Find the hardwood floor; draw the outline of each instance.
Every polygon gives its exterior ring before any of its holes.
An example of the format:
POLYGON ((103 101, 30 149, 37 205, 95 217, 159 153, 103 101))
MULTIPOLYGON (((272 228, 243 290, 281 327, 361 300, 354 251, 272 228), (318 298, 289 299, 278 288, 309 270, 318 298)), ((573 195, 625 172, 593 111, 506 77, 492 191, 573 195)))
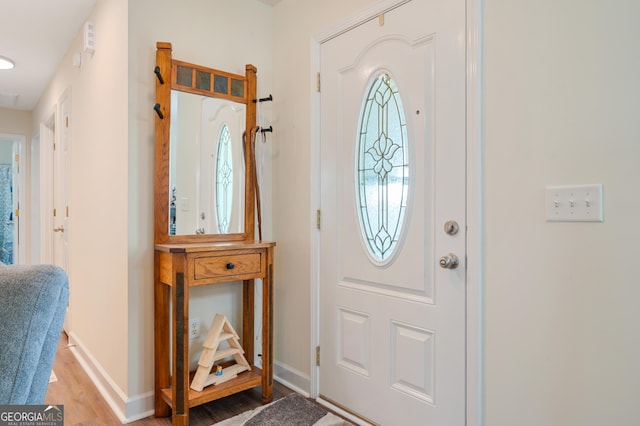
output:
MULTIPOLYGON (((98 426, 117 425, 122 424, 78 362, 68 346, 67 336, 63 334, 61 338, 53 368, 58 380, 50 384, 45 399, 45 404, 64 404, 65 425, 94 425, 98 426)), ((259 387, 233 395, 190 409, 190 425, 197 426, 208 426, 239 414, 244 411, 255 408, 261 405, 261 391, 259 387)), ((171 418, 156 418, 152 417, 147 418, 130 423, 137 426, 145 425, 171 425, 171 418)), ((274 381, 273 400, 278 399, 294 391, 274 381)))

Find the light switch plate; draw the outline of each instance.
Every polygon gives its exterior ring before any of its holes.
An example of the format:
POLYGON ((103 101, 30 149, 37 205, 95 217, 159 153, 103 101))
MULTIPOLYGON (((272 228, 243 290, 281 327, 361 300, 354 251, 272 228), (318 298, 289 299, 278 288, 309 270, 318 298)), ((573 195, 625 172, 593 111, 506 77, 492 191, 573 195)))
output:
POLYGON ((546 220, 552 222, 603 222, 603 184, 591 184, 589 185, 557 186, 548 186, 546 189, 546 220))
POLYGON ((180 199, 180 205, 181 211, 190 211, 190 202, 189 198, 185 197, 184 197, 180 199))

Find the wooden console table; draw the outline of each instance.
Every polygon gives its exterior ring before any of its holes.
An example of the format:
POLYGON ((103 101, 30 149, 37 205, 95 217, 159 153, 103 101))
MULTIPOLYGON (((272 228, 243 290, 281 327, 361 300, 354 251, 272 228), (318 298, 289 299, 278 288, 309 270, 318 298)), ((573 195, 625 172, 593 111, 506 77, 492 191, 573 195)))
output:
POLYGON ((272 310, 273 306, 273 254, 275 242, 236 242, 212 243, 155 244, 154 292, 155 336, 155 416, 168 417, 171 409, 173 425, 189 425, 189 408, 261 385, 263 404, 272 400, 273 380, 272 310), (207 387, 201 392, 190 389, 188 324, 189 320, 189 287, 237 281, 243 281, 243 308, 242 345, 249 363, 253 365, 254 353, 254 278, 262 278, 263 285, 262 300, 262 369, 252 366, 251 370, 240 374, 236 378, 220 384, 207 387))

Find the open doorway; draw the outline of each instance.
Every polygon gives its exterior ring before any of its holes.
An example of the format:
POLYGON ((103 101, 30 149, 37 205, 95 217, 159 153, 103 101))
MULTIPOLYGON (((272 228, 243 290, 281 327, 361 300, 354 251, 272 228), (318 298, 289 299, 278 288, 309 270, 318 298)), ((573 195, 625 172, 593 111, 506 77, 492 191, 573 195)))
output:
POLYGON ((24 216, 21 211, 21 206, 24 206, 23 194, 24 183, 23 178, 24 172, 22 153, 25 137, 20 135, 0 134, 0 262, 7 264, 14 264, 25 263, 25 248, 23 243, 25 232, 24 216))

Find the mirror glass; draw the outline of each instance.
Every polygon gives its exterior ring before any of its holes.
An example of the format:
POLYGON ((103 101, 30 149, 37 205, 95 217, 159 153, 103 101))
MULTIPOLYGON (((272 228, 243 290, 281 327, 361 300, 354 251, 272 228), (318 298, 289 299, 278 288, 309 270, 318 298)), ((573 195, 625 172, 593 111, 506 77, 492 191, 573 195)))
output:
POLYGON ((246 105, 228 100, 172 90, 171 95, 169 190, 169 235, 219 234, 240 233, 244 231, 244 208, 245 172, 242 136, 245 127, 246 105))

